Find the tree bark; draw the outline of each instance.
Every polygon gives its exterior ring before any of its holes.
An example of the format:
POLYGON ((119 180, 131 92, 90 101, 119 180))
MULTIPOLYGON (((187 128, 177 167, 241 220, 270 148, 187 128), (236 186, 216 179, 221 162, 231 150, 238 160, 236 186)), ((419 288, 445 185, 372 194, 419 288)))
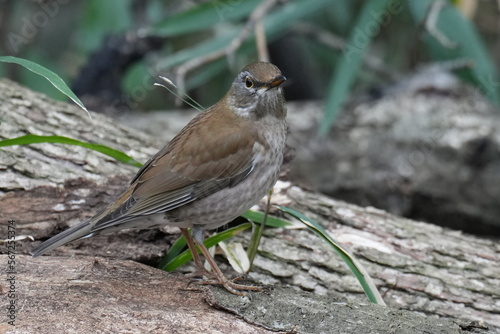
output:
MULTIPOLYGON (((44 257, 37 259, 19 255, 15 278, 17 301, 15 327, 10 327, 9 323, 0 324, 0 332, 5 333, 27 334, 76 333, 247 333, 318 333, 322 332, 347 333, 393 333, 414 334, 426 332, 435 334, 448 333, 469 333, 465 328, 477 329, 476 333, 488 333, 476 325, 466 321, 455 323, 449 320, 424 317, 414 312, 392 309, 371 304, 354 304, 285 287, 277 286, 252 295, 252 299, 234 296, 221 288, 188 284, 189 279, 182 275, 167 273, 132 261, 98 257, 44 257)), ((0 255, 0 261, 6 263, 6 255, 0 255)))
MULTIPOLYGON (((15 333, 121 332, 225 332, 276 331, 310 333, 332 330, 339 333, 422 333, 500 333, 500 246, 494 241, 399 217, 371 207, 363 208, 303 189, 285 181, 277 183, 273 203, 292 207, 322 224, 334 237, 354 254, 374 279, 389 308, 370 305, 353 275, 329 247, 307 229, 267 229, 250 277, 257 282, 274 285, 275 289, 253 294, 253 300, 246 300, 214 287, 201 293, 183 290, 193 288, 182 275, 168 274, 136 262, 156 264, 173 240, 172 229, 129 231, 80 240, 55 250, 45 257, 33 259, 23 255, 42 240, 98 212, 122 190, 136 170, 101 154, 78 147, 49 144, 0 148, 0 235, 7 240, 9 221, 13 221, 16 236, 31 235, 37 241, 21 240, 16 242, 17 325, 15 333), (282 287, 287 284, 299 290, 282 287), (223 313, 216 308, 237 314, 223 313)), ((60 135, 107 145, 125 152, 139 161, 145 161, 161 144, 104 116, 93 114, 91 122, 84 112, 71 105, 54 101, 7 81, 0 81, 0 138, 11 138, 25 134, 60 135)), ((10 286, 2 279, 2 294, 7 304, 10 286)), ((2 277, 8 276, 7 255, 2 255, 2 277)), ((225 260, 218 256, 221 266, 230 272, 225 260)), ((244 234, 238 238, 246 243, 250 236, 244 234)), ((15 332, 11 327, 1 327, 8 332, 15 332)))

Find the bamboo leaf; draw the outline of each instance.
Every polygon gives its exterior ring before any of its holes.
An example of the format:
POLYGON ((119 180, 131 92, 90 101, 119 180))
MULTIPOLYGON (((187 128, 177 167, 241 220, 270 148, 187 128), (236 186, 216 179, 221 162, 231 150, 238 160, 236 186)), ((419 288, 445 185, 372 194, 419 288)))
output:
POLYGON ((282 206, 278 206, 279 209, 298 219, 330 245, 334 251, 338 254, 357 278, 369 300, 373 303, 381 305, 385 305, 385 304, 374 283, 366 271, 358 261, 332 238, 328 232, 322 228, 320 224, 298 212, 292 209, 282 206))
MULTIPOLYGON (((209 248, 233 236, 238 234, 252 226, 252 223, 245 223, 229 229, 228 229, 205 240, 204 243, 207 248, 209 248)), ((166 262, 160 269, 167 271, 172 271, 183 265, 188 262, 192 259, 192 255, 189 249, 186 249, 185 251, 178 255, 168 262, 162 260, 162 264, 166 262)), ((182 235, 179 239, 185 239, 182 235)), ((167 253, 167 257, 169 256, 167 253)))
POLYGON ((0 56, 0 62, 9 63, 14 63, 20 65, 33 72, 46 78, 54 87, 67 96, 72 100, 88 114, 89 118, 91 118, 90 114, 86 108, 83 104, 78 98, 58 75, 52 71, 40 65, 30 61, 16 57, 10 56, 0 56))
MULTIPOLYGON (((466 78, 470 79, 493 103, 500 104, 500 85, 499 74, 493 60, 490 56, 484 43, 481 37, 477 32, 473 24, 466 18, 462 14, 453 4, 446 3, 444 8, 440 11, 436 27, 440 33, 445 35, 451 41, 458 46, 454 48, 448 48, 444 46, 431 35, 426 34, 424 41, 427 48, 433 59, 440 61, 458 59, 469 59, 473 61, 473 68, 466 70, 466 78)), ((429 7, 435 0, 422 0, 420 1, 410 1, 409 4, 410 11, 416 22, 422 22, 425 18, 429 7)))
POLYGON ((370 0, 365 2, 358 17, 354 28, 349 38, 346 48, 343 53, 343 57, 337 62, 328 90, 328 96, 325 103, 325 110, 324 115, 319 127, 319 133, 326 136, 334 121, 336 116, 344 102, 360 69, 363 58, 373 38, 380 30, 381 16, 386 12, 385 10, 391 0, 370 0))
MULTIPOLYGON (((267 38, 271 41, 275 40, 285 32, 289 26, 300 20, 321 12, 321 10, 337 1, 327 0, 294 0, 288 2, 282 6, 277 8, 266 16, 264 20, 265 29, 267 38)), ((160 67, 166 69, 177 66, 191 59, 202 56, 226 47, 239 33, 244 28, 244 24, 234 24, 231 28, 226 30, 222 33, 216 34, 213 38, 189 48, 179 51, 170 55, 165 61, 161 62, 160 67)), ((241 48, 242 52, 248 53, 250 50, 255 48, 254 38, 250 38, 242 44, 241 48)))
POLYGON ((220 242, 218 244, 226 256, 232 268, 236 271, 241 274, 246 273, 250 270, 250 260, 248 256, 241 243, 237 243, 231 242, 227 244, 224 242, 220 242))
POLYGON ((72 145, 84 147, 104 154, 126 164, 136 167, 140 167, 143 165, 133 159, 133 158, 122 152, 103 145, 89 143, 62 136, 41 136, 29 134, 29 135, 22 136, 15 138, 0 141, 0 147, 18 145, 25 145, 41 143, 54 143, 72 145))
MULTIPOLYGON (((290 222, 268 215, 266 219, 266 226, 281 228, 285 228, 294 226, 294 224, 290 222)), ((243 217, 253 222, 257 223, 261 223, 264 217, 264 213, 256 211, 248 210, 248 211, 241 215, 241 217, 243 217)))
POLYGON ((165 256, 157 267, 161 269, 165 267, 169 263, 182 253, 183 250, 186 246, 186 239, 181 235, 172 245, 168 251, 167 255, 165 256))
POLYGON ((261 1, 259 0, 250 0, 231 2, 233 1, 225 1, 216 0, 202 3, 180 13, 167 18, 158 23, 147 33, 167 37, 198 31, 208 28, 222 22, 236 20, 248 16, 251 12, 261 1))

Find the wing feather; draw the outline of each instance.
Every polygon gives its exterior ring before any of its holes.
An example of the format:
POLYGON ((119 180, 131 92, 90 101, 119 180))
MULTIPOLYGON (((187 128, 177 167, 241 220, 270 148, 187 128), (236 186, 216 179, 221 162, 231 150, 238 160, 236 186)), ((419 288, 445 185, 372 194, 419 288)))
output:
POLYGON ((201 198, 206 197, 226 187, 233 187, 247 177, 253 170, 253 150, 256 136, 237 116, 231 113, 225 114, 224 123, 220 124, 220 111, 213 107, 192 120, 169 144, 155 155, 139 170, 126 194, 122 195, 119 206, 109 207, 93 227, 93 231, 106 228, 148 215, 175 209, 201 198), (219 135, 222 130, 224 136, 219 135))

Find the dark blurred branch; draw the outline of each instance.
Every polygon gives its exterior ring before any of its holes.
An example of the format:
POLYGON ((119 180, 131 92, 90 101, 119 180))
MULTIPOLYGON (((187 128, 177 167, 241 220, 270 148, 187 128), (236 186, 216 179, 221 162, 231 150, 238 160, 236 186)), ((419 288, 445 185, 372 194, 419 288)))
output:
MULTIPOLYGON (((265 0, 254 9, 244 27, 238 36, 232 40, 230 44, 226 47, 203 56, 192 59, 177 68, 176 73, 176 79, 178 87, 181 91, 185 91, 185 79, 187 74, 191 71, 206 64, 227 56, 231 63, 231 58, 245 40, 251 35, 252 31, 271 9, 277 4, 279 0, 265 0)), ((256 41, 259 48, 259 40, 256 41)), ((256 35, 260 34, 257 30, 256 35)), ((262 35, 260 38, 262 44, 262 35)))

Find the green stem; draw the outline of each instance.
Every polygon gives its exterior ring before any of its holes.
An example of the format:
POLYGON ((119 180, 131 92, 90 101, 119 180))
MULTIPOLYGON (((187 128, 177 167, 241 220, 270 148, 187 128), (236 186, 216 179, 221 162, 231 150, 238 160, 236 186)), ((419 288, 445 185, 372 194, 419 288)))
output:
POLYGON ((262 220, 260 226, 255 225, 255 229, 253 234, 249 248, 247 253, 249 258, 250 265, 250 269, 252 268, 253 262, 257 252, 266 222, 271 205, 271 199, 273 192, 272 188, 268 193, 268 197, 263 219, 262 220))

